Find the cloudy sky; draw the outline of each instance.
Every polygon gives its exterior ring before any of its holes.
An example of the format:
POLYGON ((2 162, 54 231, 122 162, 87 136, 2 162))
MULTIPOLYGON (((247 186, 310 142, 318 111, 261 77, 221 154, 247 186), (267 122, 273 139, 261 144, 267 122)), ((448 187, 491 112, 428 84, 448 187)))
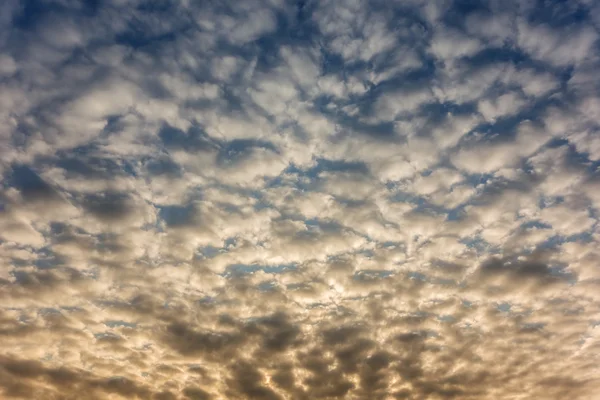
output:
POLYGON ((219 0, 1 0, 0 5, 0 398, 9 399, 291 400, 352 399, 600 400, 600 3, 593 0, 380 0, 219 0))

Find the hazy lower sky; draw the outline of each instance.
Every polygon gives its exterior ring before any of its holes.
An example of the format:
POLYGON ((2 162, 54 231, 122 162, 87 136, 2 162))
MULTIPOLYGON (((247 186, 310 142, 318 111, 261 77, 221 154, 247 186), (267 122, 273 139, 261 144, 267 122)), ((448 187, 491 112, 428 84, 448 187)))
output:
POLYGON ((371 0, 204 0, 1 0, 0 11, 0 399, 67 400, 144 399, 157 400, 469 399, 474 400, 599 400, 600 391, 600 2, 593 0, 371 0))

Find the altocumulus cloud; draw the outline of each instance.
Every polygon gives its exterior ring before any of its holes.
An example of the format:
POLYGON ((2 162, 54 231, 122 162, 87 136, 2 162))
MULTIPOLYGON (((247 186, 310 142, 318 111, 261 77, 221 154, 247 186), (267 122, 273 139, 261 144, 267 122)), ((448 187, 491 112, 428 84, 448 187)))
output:
POLYGON ((592 0, 371 1, 3 0, 0 7, 0 395, 4 399, 260 399, 264 400, 361 399, 554 399, 591 400, 600 398, 600 69, 600 3, 592 0))

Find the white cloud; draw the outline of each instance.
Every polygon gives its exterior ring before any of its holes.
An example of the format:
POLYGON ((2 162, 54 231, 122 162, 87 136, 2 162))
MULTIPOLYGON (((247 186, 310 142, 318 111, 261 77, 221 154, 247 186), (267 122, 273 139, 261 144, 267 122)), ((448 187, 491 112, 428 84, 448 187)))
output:
POLYGON ((519 112, 525 103, 525 101, 518 94, 512 93, 508 93, 495 97, 492 99, 484 99, 479 103, 478 108, 480 112, 486 120, 493 121, 500 117, 508 116, 513 114, 519 112))
POLYGON ((514 140, 482 143, 478 142, 471 146, 458 150, 452 157, 452 161, 454 165, 471 173, 490 173, 498 170, 504 167, 513 167, 521 160, 525 157, 531 155, 551 138, 546 133, 531 125, 530 123, 525 122, 517 128, 518 131, 514 140))
POLYGON ((451 30, 443 30, 439 29, 436 33, 431 42, 431 50, 435 56, 443 61, 450 63, 456 59, 475 54, 481 47, 479 41, 457 31, 451 30))
POLYGON ((546 26, 532 26, 524 22, 520 22, 517 27, 518 31, 518 45, 529 54, 536 58, 559 66, 563 66, 571 64, 579 64, 588 58, 594 57, 593 48, 594 44, 598 38, 595 30, 589 27, 579 28, 568 28, 562 31, 554 31, 546 26))
POLYGON ((595 223, 594 219, 590 218, 588 210, 584 209, 572 209, 566 206, 558 205, 553 207, 549 207, 542 210, 540 214, 541 220, 551 225, 555 233, 566 236, 570 236, 590 230, 595 223))
POLYGON ((358 0, 290 3, 280 1, 220 2, 117 0, 95 4, 64 0, 40 3, 36 11, 10 0, 0 5, 0 277, 0 398, 286 399, 366 398, 591 399, 599 391, 596 365, 599 238, 598 130, 597 25, 592 4, 489 3, 484 10, 458 6, 453 2, 371 2, 358 0))

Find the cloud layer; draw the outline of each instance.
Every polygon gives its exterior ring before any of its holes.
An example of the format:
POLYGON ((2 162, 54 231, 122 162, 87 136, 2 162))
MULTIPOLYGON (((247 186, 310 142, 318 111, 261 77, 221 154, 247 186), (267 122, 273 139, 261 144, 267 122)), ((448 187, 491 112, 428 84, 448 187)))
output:
POLYGON ((340 399, 600 399, 600 78, 600 5, 593 1, 420 1, 229 1, 113 0, 81 2, 73 0, 3 1, 0 8, 0 396, 7 399, 258 399, 265 400, 340 399))

